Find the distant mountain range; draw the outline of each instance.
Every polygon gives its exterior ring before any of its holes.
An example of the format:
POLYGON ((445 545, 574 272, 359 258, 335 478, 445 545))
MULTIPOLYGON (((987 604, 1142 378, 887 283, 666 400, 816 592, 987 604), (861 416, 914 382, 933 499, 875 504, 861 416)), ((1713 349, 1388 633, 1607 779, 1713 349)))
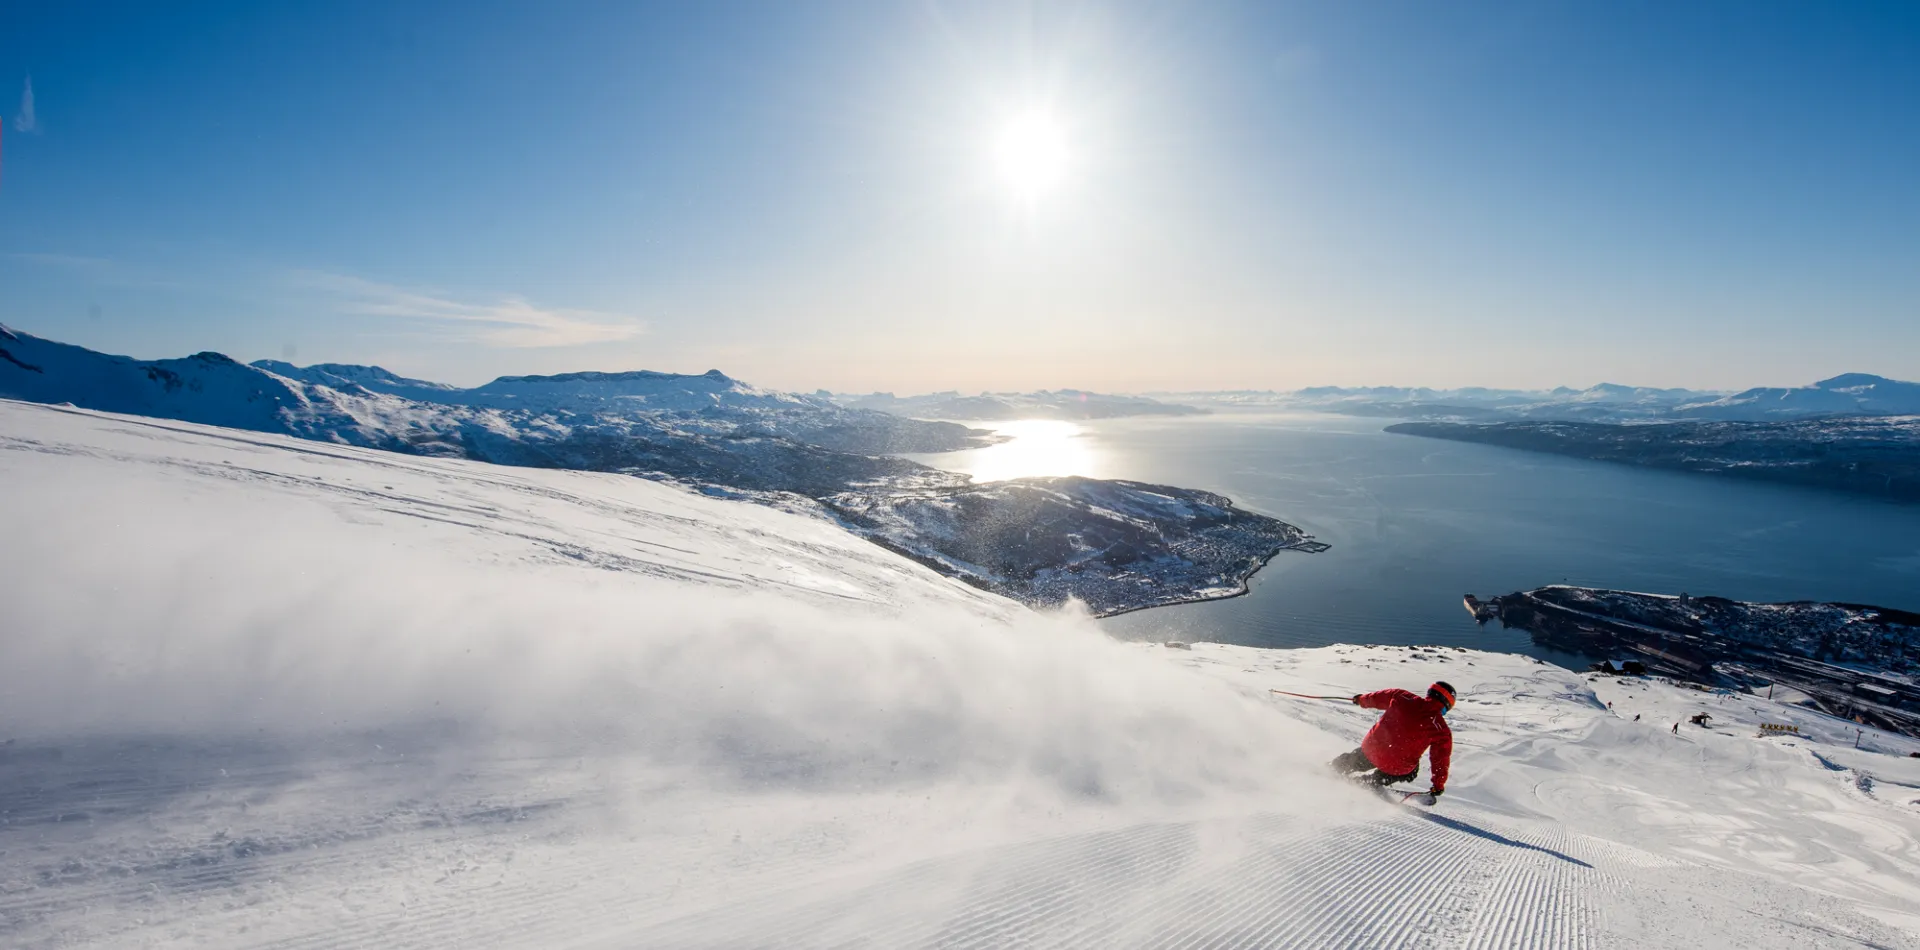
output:
POLYGON ((217 353, 150 361, 113 356, 0 328, 0 396, 296 436, 420 454, 464 457, 505 464, 612 471, 652 471, 753 490, 782 490, 813 494, 842 490, 848 481, 917 474, 923 467, 884 455, 897 452, 937 452, 988 444, 988 434, 951 423, 927 422, 839 406, 826 399, 760 389, 715 371, 699 375, 641 372, 504 377, 471 389, 402 377, 379 367, 333 364, 300 367, 275 360, 244 364, 217 353))
POLYGON ((1775 419, 1796 416, 1871 415, 1920 415, 1920 383, 1900 381, 1869 374, 1850 373, 1817 382, 1808 387, 1751 389, 1709 402, 1681 407, 1679 414, 1688 418, 1731 420, 1754 419, 1775 419))
POLYGON ((1690 421, 1629 424, 1534 420, 1493 423, 1405 422, 1387 426, 1387 432, 1493 445, 1606 461, 1834 489, 1901 501, 1920 501, 1920 416, 1852 414, 1843 416, 1818 416, 1775 421, 1690 421))
POLYGON ((1207 411, 1186 405, 1170 404, 1146 397, 1105 394, 1069 389, 1023 393, 982 393, 976 396, 964 396, 956 390, 901 398, 885 392, 864 395, 819 393, 842 405, 915 418, 975 421, 992 421, 1041 418, 1075 420, 1154 415, 1195 415, 1207 411))
MULTIPOLYGON (((1074 596, 1100 614, 1244 593, 1246 579, 1281 549, 1316 551, 1325 547, 1277 518, 1233 510, 1227 498, 1181 488, 1091 479, 1032 479, 976 485, 967 477, 896 457, 893 453, 934 453, 991 444, 995 437, 981 430, 837 403, 829 397, 763 390, 714 370, 695 376, 646 371, 503 377, 473 389, 403 377, 379 367, 339 364, 241 363, 217 353, 148 361, 109 355, 0 327, 0 397, 287 435, 415 454, 460 457, 508 465, 630 473, 825 518, 959 580, 1035 605, 1057 605, 1074 596)), ((1110 405, 1128 401, 1099 396, 1087 402, 1110 405)))
POLYGON ((1701 390, 1636 387, 1605 383, 1579 390, 1566 387, 1536 391, 1477 388, 1443 389, 1395 387, 1316 387, 1289 392, 1251 391, 1157 394, 1153 395, 1216 408, 1289 409, 1384 417, 1462 421, 1544 420, 1610 422, 1707 420, 1722 421, 1776 421, 1827 416, 1920 414, 1920 384, 1852 372, 1801 387, 1760 387, 1733 393, 1701 390))

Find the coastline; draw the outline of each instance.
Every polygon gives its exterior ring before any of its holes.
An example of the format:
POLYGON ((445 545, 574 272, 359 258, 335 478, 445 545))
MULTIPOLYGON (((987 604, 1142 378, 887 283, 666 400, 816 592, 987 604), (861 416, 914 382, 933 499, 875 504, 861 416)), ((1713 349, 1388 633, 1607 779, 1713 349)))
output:
POLYGON ((1777 422, 1668 422, 1629 424, 1549 421, 1477 423, 1411 421, 1386 426, 1387 433, 1479 444, 1657 469, 1741 478, 1747 480, 1837 492, 1902 504, 1920 503, 1920 416, 1851 416, 1777 422))
POLYGON ((1647 671, 1712 688, 1754 689, 1779 683, 1804 693, 1824 712, 1920 737, 1920 613, 1871 605, 1806 601, 1759 603, 1683 593, 1674 595, 1552 585, 1483 599, 1468 594, 1464 604, 1481 625, 1497 619, 1503 628, 1527 630, 1538 644, 1609 659, 1627 657, 1647 671))
POLYGON ((1224 599, 1248 593, 1250 578, 1284 550, 1318 553, 1331 547, 1285 521, 1235 508, 1231 500, 1213 492, 1122 480, 1062 475, 905 491, 851 491, 820 500, 849 531, 947 576, 1040 610, 1078 600, 1097 619, 1157 607, 1224 599))
MULTIPOLYGON (((1278 547, 1258 559, 1257 563, 1235 581, 1236 590, 1216 596, 1193 597, 1161 603, 1141 605, 1093 614, 1093 619, 1100 620, 1161 608, 1225 601, 1249 595, 1251 591, 1251 579, 1280 554, 1290 550, 1313 554, 1321 553, 1330 548, 1329 544, 1315 540, 1301 532, 1302 542, 1278 547)), ((1288 527, 1298 531, 1297 527, 1288 523, 1288 527)))

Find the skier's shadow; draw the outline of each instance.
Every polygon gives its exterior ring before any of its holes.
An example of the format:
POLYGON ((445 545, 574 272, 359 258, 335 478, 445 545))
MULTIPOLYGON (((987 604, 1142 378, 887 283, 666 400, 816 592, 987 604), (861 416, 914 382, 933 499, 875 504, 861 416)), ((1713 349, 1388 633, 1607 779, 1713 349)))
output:
POLYGON ((1455 830, 1501 844, 1521 849, 1538 851, 1591 870, 1591 864, 1553 849, 1516 840, 1482 828, 1451 818, 1430 812, 1420 812, 1421 816, 1428 820, 1455 830))

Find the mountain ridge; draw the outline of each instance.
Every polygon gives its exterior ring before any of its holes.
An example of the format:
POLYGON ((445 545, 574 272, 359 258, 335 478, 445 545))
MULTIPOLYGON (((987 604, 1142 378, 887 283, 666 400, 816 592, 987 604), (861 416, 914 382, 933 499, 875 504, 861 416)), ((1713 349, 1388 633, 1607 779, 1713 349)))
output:
MULTIPOLYGON (((99 352, 9 329, 0 348, 0 396, 294 435, 406 451, 417 445, 468 446, 512 441, 549 443, 579 433, 619 430, 660 438, 761 436, 816 444, 853 454, 950 450, 984 444, 984 435, 950 423, 922 422, 752 387, 715 370, 697 376, 639 371, 626 373, 507 377, 470 389, 405 377, 380 367, 332 363, 302 367, 282 361, 240 362, 211 350, 180 359, 143 360, 99 352)), ((481 460, 520 464, 497 454, 481 460)))
POLYGON ((1058 486, 1012 484, 972 485, 968 477, 898 457, 899 453, 938 452, 987 444, 990 434, 951 422, 927 421, 837 404, 827 398, 757 388, 714 369, 699 376, 645 371, 504 377, 470 390, 408 379, 379 367, 338 364, 240 363, 214 352, 174 361, 138 361, 11 332, 0 352, 0 396, 241 429, 406 453, 528 467, 620 473, 669 481, 704 492, 812 514, 968 582, 1035 606, 1056 607, 1075 597, 1100 614, 1230 596, 1243 591, 1247 578, 1281 550, 1316 551, 1325 547, 1288 523, 1253 512, 1226 513, 1227 500, 1186 489, 1081 479, 1058 486), (1003 526, 1043 515, 1059 544, 1016 544, 1003 526), (1137 524, 1112 516, 1116 498, 1156 513, 1150 523, 1137 524), (28 371, 18 353, 50 367, 28 371))
POLYGON ((1920 415, 1920 384, 1866 373, 1843 373, 1802 387, 1755 387, 1735 392, 1635 386, 1604 382, 1582 389, 1561 386, 1546 390, 1519 390, 1470 387, 1451 389, 1385 386, 1359 387, 1321 386, 1289 391, 1252 391, 1168 393, 1151 394, 1215 407, 1315 411, 1364 416, 1442 421, 1488 422, 1514 420, 1614 422, 1706 421, 1765 421, 1855 415, 1920 415))

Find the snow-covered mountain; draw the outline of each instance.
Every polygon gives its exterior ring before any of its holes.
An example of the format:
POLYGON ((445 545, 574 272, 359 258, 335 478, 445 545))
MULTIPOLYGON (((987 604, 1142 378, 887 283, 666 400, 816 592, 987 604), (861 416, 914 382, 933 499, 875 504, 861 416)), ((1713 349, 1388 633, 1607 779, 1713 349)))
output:
POLYGON ((1687 418, 1759 421, 1800 417, 1859 414, 1882 415, 1920 415, 1920 383, 1897 381, 1874 375, 1854 373, 1840 375, 1805 387, 1783 388, 1755 388, 1714 400, 1680 407, 1675 414, 1687 418))
POLYGON ((368 390, 410 397, 415 393, 428 397, 460 391, 457 386, 403 377, 380 367, 349 364, 325 363, 304 367, 278 360, 256 360, 249 365, 286 378, 346 390, 357 386, 368 390))
MULTIPOLYGON (((472 390, 402 377, 380 367, 334 364, 299 367, 275 360, 243 364, 213 352, 176 360, 144 361, 101 353, 0 328, 0 397, 55 403, 400 450, 462 455, 510 464, 554 464, 560 458, 584 459, 603 454, 609 438, 708 440, 714 453, 725 454, 722 440, 786 440, 842 453, 939 452, 981 444, 984 435, 950 423, 926 422, 836 405, 830 400, 760 389, 713 371, 699 375, 642 372, 503 377, 472 390)), ((806 467, 808 452, 795 447, 791 466, 806 467)), ((588 467, 620 467, 627 461, 616 456, 588 467)), ((762 446, 762 455, 778 452, 779 446, 762 446)))
POLYGON ((1153 394, 1202 406, 1330 412, 1358 415, 1448 421, 1504 421, 1511 420, 1627 422, 1699 419, 1754 421, 1846 415, 1920 415, 1920 384, 1855 373, 1835 377, 1804 387, 1751 389, 1737 393, 1600 384, 1582 390, 1564 387, 1540 391, 1477 388, 1443 389, 1395 387, 1314 387, 1288 392, 1250 391, 1153 394))
POLYGON ((214 353, 173 361, 137 361, 7 331, 0 339, 0 396, 211 424, 422 455, 464 458, 510 465, 635 474, 702 486, 711 493, 834 518, 866 538, 909 552, 949 573, 1036 606, 1058 606, 1071 595, 1101 614, 1238 593, 1249 575, 1282 549, 1317 550, 1291 525, 1251 511, 1217 518, 1231 503, 1215 496, 1160 486, 1141 486, 1140 498, 1164 498, 1159 521, 1119 518, 1110 502, 1133 489, 1083 478, 1058 486, 970 486, 968 478, 884 453, 940 451, 980 444, 989 434, 949 422, 930 422, 836 404, 828 398, 759 389, 715 370, 699 375, 641 372, 502 377, 472 390, 409 379, 379 367, 333 364, 300 367, 269 360, 245 366, 214 353), (1038 545, 1015 542, 1004 526, 1040 517, 1052 533, 1038 545))
POLYGON ((882 411, 911 418, 980 421, 1028 419, 1089 419, 1160 415, 1191 415, 1205 411, 1190 406, 1168 403, 1144 397, 1103 394, 1071 389, 1022 393, 982 393, 976 396, 964 396, 956 390, 901 398, 889 393, 827 395, 843 405, 882 411))
POLYGON ((257 370, 217 353, 206 352, 180 359, 145 361, 102 354, 80 347, 45 340, 0 326, 0 396, 49 403, 68 402, 105 411, 185 419, 235 428, 287 432, 333 408, 324 397, 317 406, 305 386, 257 370))
POLYGON ((333 364, 299 367, 276 361, 242 364, 214 352, 178 360, 145 361, 109 355, 0 328, 0 396, 211 424, 419 454, 473 458, 502 464, 658 473, 756 491, 783 491, 814 495, 843 490, 851 482, 926 475, 927 467, 882 455, 893 452, 941 451, 983 444, 987 434, 950 423, 926 422, 839 406, 820 398, 761 390, 714 371, 697 376, 662 373, 579 373, 548 377, 504 377, 472 390, 401 377, 379 367, 333 364))
POLYGON ((645 371, 615 372, 578 372, 546 376, 505 376, 471 389, 398 376, 382 367, 332 363, 301 367, 277 360, 258 360, 249 365, 292 379, 344 389, 356 386, 373 391, 446 404, 553 411, 635 411, 680 413, 806 409, 844 416, 832 400, 759 388, 729 377, 717 369, 696 375, 645 371))
POLYGON ((1075 616, 1036 614, 948 579, 818 520, 609 474, 491 466, 168 421, 0 400, 0 938, 6 947, 194 945, 208 947, 1009 947, 1920 948, 1920 748, 1778 698, 1697 691, 1655 679, 1586 677, 1520 657, 1450 649, 1359 647, 1292 650, 1117 643, 1075 616), (1270 688, 1333 696, 1444 679, 1458 687, 1452 781, 1433 811, 1386 804, 1326 775, 1320 764, 1355 745, 1372 716, 1348 704, 1277 697, 1270 688), (1761 722, 1798 726, 1798 736, 1757 737, 1761 722))

